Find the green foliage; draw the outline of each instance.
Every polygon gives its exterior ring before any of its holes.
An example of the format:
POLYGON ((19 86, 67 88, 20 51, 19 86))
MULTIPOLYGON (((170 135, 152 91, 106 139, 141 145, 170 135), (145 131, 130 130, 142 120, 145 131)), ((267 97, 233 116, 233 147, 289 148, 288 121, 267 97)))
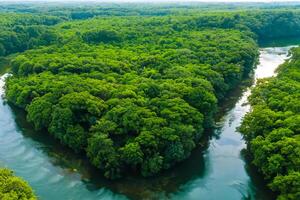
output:
POLYGON ((105 43, 116 42, 120 40, 119 36, 118 35, 115 31, 103 30, 99 30, 97 31, 93 31, 85 32, 82 36, 83 40, 86 42, 90 43, 94 43, 96 44, 101 42, 105 43))
MULTIPOLYGON (((284 34, 290 35, 295 32, 283 32, 280 22, 285 21, 284 27, 292 27, 298 35, 300 12, 275 11, 248 11, 200 12, 196 8, 185 13, 185 8, 153 9, 141 9, 132 5, 127 11, 115 7, 106 9, 98 7, 88 10, 84 8, 57 8, 45 11, 48 15, 37 16, 39 12, 28 14, 2 14, 0 24, 3 29, 0 33, 0 56, 16 52, 23 52, 11 61, 13 76, 8 79, 6 85, 6 97, 9 102, 27 111, 27 119, 34 124, 36 129, 45 129, 62 143, 77 151, 86 153, 93 165, 103 170, 105 177, 116 178, 131 170, 139 172, 144 176, 152 176, 187 158, 202 138, 204 129, 212 126, 218 104, 230 90, 236 87, 249 73, 256 62, 258 51, 256 41, 257 37, 280 37, 284 34), (272 33, 271 28, 277 30, 272 33)), ((296 119, 288 113, 278 113, 270 108, 261 110, 264 121, 256 123, 258 131, 264 131, 267 135, 269 127, 282 122, 284 116, 290 116, 285 120, 288 130, 297 127, 296 119), (279 122, 274 122, 275 117, 279 122)), ((271 159, 273 166, 270 171, 276 170, 282 159, 278 156, 271 159)), ((250 138, 255 138, 258 134, 250 130, 246 135, 250 138)), ((293 110, 298 110, 297 101, 293 101, 293 110)), ((250 117, 248 121, 256 121, 250 117)), ((14 8, 20 13, 20 8, 14 8)))
POLYGON ((278 73, 278 77, 274 78, 265 79, 259 82, 257 87, 253 89, 252 94, 249 99, 252 106, 253 110, 245 116, 240 129, 246 139, 248 148, 253 158, 253 164, 256 165, 270 183, 271 189, 279 193, 278 199, 299 199, 300 195, 299 175, 300 169, 300 128, 299 124, 300 114, 300 78, 299 69, 300 65, 299 59, 300 47, 292 50, 293 57, 280 67, 278 73))
POLYGON ((163 157, 156 154, 151 157, 148 157, 143 163, 141 167, 141 172, 143 176, 149 176, 153 175, 157 173, 162 169, 163 161, 163 157))
POLYGON ((300 172, 293 172, 293 171, 286 175, 285 176, 279 175, 274 178, 274 180, 271 185, 270 185, 272 189, 277 191, 281 191, 281 193, 278 198, 278 200, 290 200, 299 199, 300 195, 300 172))
POLYGON ((115 149, 112 139, 109 138, 108 135, 102 133, 98 133, 96 132, 89 140, 88 142, 89 144, 87 148, 87 154, 90 158, 92 163, 96 166, 105 171, 104 175, 108 178, 114 179, 120 177, 120 160, 118 152, 115 149))
POLYGON ((58 39, 58 34, 49 29, 49 27, 58 23, 62 21, 60 18, 52 16, 40 15, 40 16, 29 14, 8 14, 0 13, 0 22, 0 56, 8 55, 12 53, 21 52, 31 48, 44 45, 48 45, 52 43, 58 39))
POLYGON ((35 200, 37 199, 29 185, 23 180, 21 178, 14 176, 12 171, 8 170, 9 169, 0 168, 0 199, 3 200, 17 200, 15 199, 22 200, 35 200))

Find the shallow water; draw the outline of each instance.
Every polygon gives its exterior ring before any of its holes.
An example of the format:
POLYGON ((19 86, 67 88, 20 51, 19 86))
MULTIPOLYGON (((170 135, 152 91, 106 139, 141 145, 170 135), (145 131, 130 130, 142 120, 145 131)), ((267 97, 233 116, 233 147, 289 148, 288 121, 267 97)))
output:
MULTIPOLYGON (((208 171, 207 176, 191 181, 180 188, 180 190, 173 195, 174 199, 204 199, 208 200, 227 199, 272 199, 272 195, 264 188, 259 188, 252 180, 247 171, 245 162, 241 155, 241 150, 246 147, 245 143, 241 135, 235 130, 240 124, 244 115, 250 110, 250 106, 247 103, 247 98, 251 93, 251 87, 247 87, 242 92, 235 103, 234 107, 227 111, 217 124, 218 128, 214 131, 217 137, 211 139, 210 144, 204 155, 205 155, 206 171, 208 171)), ((254 85, 257 78, 264 78, 273 76, 277 67, 284 62, 287 57, 287 53, 290 47, 284 48, 265 48, 260 50, 259 64, 258 65, 254 72, 254 85)), ((262 182, 262 180, 257 181, 262 182)))
MULTIPOLYGON (((83 156, 74 154, 71 150, 62 146, 45 132, 33 132, 31 125, 26 122, 23 112, 4 103, 3 98, 0 99, 0 166, 11 168, 17 175, 22 177, 29 182, 41 200, 61 200, 126 199, 199 199, 211 200, 228 199, 232 200, 247 199, 261 199, 265 200, 272 199, 272 195, 265 187, 262 179, 244 160, 240 153, 245 146, 243 139, 236 129, 240 124, 243 116, 251 109, 247 103, 247 98, 250 93, 250 87, 244 86, 232 92, 232 98, 228 99, 221 109, 221 118, 216 122, 217 127, 210 138, 208 147, 200 147, 194 151, 191 157, 174 168, 163 173, 157 177, 147 179, 135 177, 126 177, 121 180, 111 181, 104 179, 99 171, 91 166, 83 156)), ((287 57, 287 53, 290 47, 278 47, 274 48, 264 48, 260 50, 260 63, 254 71, 254 79, 268 77, 275 75, 275 70, 287 57)), ((4 85, 4 75, 0 80, 0 88, 4 85)), ((4 94, 4 89, 0 89, 0 94, 4 94)))

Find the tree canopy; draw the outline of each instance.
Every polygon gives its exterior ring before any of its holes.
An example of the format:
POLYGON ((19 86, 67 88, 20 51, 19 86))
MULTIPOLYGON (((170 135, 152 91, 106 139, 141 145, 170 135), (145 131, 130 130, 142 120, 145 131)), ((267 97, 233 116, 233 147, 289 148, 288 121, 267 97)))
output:
POLYGON ((249 99, 252 106, 253 110, 245 116, 240 130, 243 134, 247 142, 248 148, 253 158, 253 163, 263 174, 268 181, 271 189, 279 193, 278 199, 299 199, 300 195, 300 126, 299 122, 300 118, 300 75, 299 71, 300 63, 300 47, 292 49, 292 57, 284 64, 280 66, 277 77, 273 78, 264 79, 259 82, 257 87, 253 89, 252 94, 249 99))
POLYGON ((0 169, 0 199, 5 200, 17 200, 15 199, 22 200, 37 200, 37 198, 30 187, 25 181, 18 177, 14 176, 13 172, 7 169, 1 168, 0 169))
MULTIPOLYGON (((11 61, 13 75, 6 81, 6 99, 14 105, 26 110, 28 121, 32 123, 36 129, 46 130, 63 144, 77 151, 86 153, 92 164, 101 169, 107 178, 117 178, 132 171, 138 172, 144 176, 152 176, 187 158, 198 144, 204 133, 205 129, 211 127, 219 102, 248 75, 257 61, 258 52, 257 39, 294 36, 300 33, 300 12, 280 9, 271 10, 241 11, 197 12, 193 9, 186 13, 184 8, 173 9, 169 12, 155 11, 140 12, 138 8, 132 8, 127 16, 118 9, 110 8, 103 12, 103 8, 96 8, 91 11, 61 8, 56 11, 48 10, 43 16, 37 17, 37 10, 27 14, 15 7, 20 13, 12 15, 8 14, 1 14, 2 21, 0 25, 5 27, 0 33, 0 54, 4 55, 19 52, 11 61)), ((268 115, 273 110, 265 110, 263 114, 268 115)), ((291 118, 290 126, 296 126, 291 118)), ((278 116, 275 112, 270 118, 278 116)))

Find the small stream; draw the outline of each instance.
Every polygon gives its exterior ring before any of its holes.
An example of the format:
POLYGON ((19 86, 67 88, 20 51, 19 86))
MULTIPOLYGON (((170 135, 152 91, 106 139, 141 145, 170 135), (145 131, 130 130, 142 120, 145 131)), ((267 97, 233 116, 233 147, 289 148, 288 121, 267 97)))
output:
MULTIPOLYGON (((69 149, 61 145, 45 132, 37 132, 33 130, 31 125, 26 122, 24 112, 8 105, 0 97, 0 167, 7 167, 15 171, 17 175, 22 177, 29 182, 41 200, 94 200, 103 199, 107 200, 114 199, 184 199, 190 200, 197 199, 213 200, 226 199, 230 200, 251 199, 272 200, 272 195, 257 172, 246 163, 241 154, 242 149, 245 148, 245 143, 236 129, 240 124, 243 117, 251 108, 247 103, 247 98, 250 94, 250 87, 245 85, 232 92, 232 98, 228 99, 221 109, 222 113, 217 123, 217 127, 210 138, 208 147, 200 147, 194 151, 191 157, 174 168, 163 173, 159 177, 149 178, 126 177, 120 180, 114 181, 107 180, 101 176, 99 171, 89 164, 85 157, 74 153, 69 149)), ((260 49, 260 63, 254 71, 254 85, 256 79, 275 75, 275 70, 288 56, 289 47, 264 48, 260 49)), ((0 80, 0 95, 4 95, 4 80, 7 75, 3 75, 0 80)))

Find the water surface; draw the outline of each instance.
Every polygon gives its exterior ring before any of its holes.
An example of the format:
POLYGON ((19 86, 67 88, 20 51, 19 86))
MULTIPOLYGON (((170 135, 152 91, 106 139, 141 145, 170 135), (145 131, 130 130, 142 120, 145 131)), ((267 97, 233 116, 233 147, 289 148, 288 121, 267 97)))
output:
MULTIPOLYGON (((185 199, 189 200, 198 199, 212 200, 227 199, 233 200, 248 199, 261 199, 265 200, 272 199, 272 193, 266 188, 262 179, 244 160, 240 153, 246 144, 236 129, 240 124, 243 116, 251 109, 247 103, 247 98, 250 93, 250 86, 243 85, 231 93, 220 110, 220 117, 217 121, 215 129, 209 139, 209 146, 204 145, 198 148, 193 152, 191 157, 174 168, 165 172, 154 178, 127 177, 116 181, 110 181, 103 178, 98 170, 91 166, 84 156, 75 154, 69 149, 61 145, 44 131, 38 132, 33 131, 32 126, 26 122, 24 112, 5 104, 3 98, 0 99, 0 165, 13 169, 17 175, 22 177, 29 182, 41 200, 90 200, 103 199, 107 200, 114 199, 185 199)), ((253 84, 257 78, 269 77, 275 75, 275 70, 287 57, 287 53, 290 47, 277 47, 275 48, 264 48, 260 50, 260 63, 254 71, 253 84)), ((4 93, 4 75, 0 80, 0 96, 4 93)))
MULTIPOLYGON (((265 200, 273 198, 272 194, 264 187, 263 180, 259 180, 259 177, 250 177, 249 174, 251 169, 246 169, 247 166, 241 154, 241 150, 245 148, 246 146, 241 134, 236 131, 237 128, 241 123, 243 117, 250 109, 250 105, 247 104, 247 99, 251 92, 251 87, 247 87, 242 90, 242 92, 233 96, 240 97, 232 102, 235 103, 233 107, 228 110, 222 118, 217 123, 218 127, 215 131, 216 137, 211 138, 209 148, 204 152, 207 175, 196 180, 191 181, 183 186, 173 195, 174 199, 204 199, 208 200, 229 199, 260 199, 265 200)), ((257 79, 269 77, 275 75, 275 71, 278 66, 283 63, 287 56, 288 51, 291 47, 277 48, 264 48, 260 50, 259 64, 255 70, 253 78, 254 78, 252 87, 254 86, 257 79)))

